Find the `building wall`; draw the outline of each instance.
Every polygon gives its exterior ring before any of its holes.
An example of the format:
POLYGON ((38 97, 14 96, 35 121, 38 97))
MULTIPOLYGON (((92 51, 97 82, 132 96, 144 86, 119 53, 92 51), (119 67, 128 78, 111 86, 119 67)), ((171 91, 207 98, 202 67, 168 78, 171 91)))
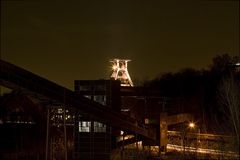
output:
MULTIPOLYGON (((112 142, 112 128, 103 123, 95 121, 90 117, 82 115, 77 115, 75 119, 75 159, 86 160, 109 160, 110 158, 112 142)), ((120 81, 106 80, 77 80, 73 83, 75 83, 75 92, 99 103, 103 105, 107 108, 117 110, 115 111, 120 111, 121 102, 120 91, 120 81)))

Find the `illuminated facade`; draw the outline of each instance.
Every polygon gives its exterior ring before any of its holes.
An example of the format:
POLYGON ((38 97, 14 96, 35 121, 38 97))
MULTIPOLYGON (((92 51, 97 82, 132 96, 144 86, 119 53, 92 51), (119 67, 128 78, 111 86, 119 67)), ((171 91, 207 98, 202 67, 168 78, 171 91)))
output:
POLYGON ((109 61, 112 63, 112 71, 111 78, 115 79, 116 80, 120 80, 121 84, 121 86, 133 86, 133 83, 128 72, 127 65, 128 67, 128 62, 131 60, 123 59, 113 59, 109 61))

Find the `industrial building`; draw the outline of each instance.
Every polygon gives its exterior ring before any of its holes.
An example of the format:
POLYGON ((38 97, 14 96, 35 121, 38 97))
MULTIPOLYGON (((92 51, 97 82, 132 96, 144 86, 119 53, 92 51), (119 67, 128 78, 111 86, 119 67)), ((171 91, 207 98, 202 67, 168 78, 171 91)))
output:
MULTIPOLYGON (((111 154, 111 150, 114 146, 116 142, 116 137, 111 133, 115 133, 114 128, 104 123, 97 121, 93 118, 86 115, 79 115, 77 119, 75 120, 78 125, 75 125, 76 132, 75 133, 75 151, 76 159, 81 159, 85 160, 92 159, 99 159, 106 160, 110 158, 111 154)), ((120 81, 106 80, 76 80, 74 83, 76 93, 81 95, 101 104, 106 107, 106 111, 109 107, 110 108, 116 111, 120 111, 120 81)))

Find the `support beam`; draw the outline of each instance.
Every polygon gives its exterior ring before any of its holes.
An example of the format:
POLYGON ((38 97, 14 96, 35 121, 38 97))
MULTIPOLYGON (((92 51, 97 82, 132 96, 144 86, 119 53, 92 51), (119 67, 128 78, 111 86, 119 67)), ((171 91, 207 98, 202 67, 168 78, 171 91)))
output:
POLYGON ((136 133, 144 137, 151 139, 156 140, 156 133, 154 129, 150 130, 142 124, 140 126, 137 121, 129 117, 115 111, 96 102, 90 100, 82 96, 77 95, 77 94, 70 90, 55 83, 45 79, 39 76, 21 68, 7 62, 0 60, 0 85, 14 89, 21 89, 29 91, 38 94, 47 98, 50 100, 54 100, 68 107, 93 116, 96 120, 132 133, 136 133))
POLYGON ((170 125, 181 123, 192 120, 193 119, 192 115, 185 113, 181 114, 180 114, 169 116, 167 118, 167 124, 170 125))
POLYGON ((190 121, 192 118, 193 117, 189 114, 180 114, 171 116, 167 116, 167 113, 165 112, 161 113, 160 114, 160 136, 159 149, 159 153, 160 157, 162 152, 164 154, 166 152, 168 140, 167 133, 168 129, 168 125, 171 125, 184 122, 186 121, 190 121))

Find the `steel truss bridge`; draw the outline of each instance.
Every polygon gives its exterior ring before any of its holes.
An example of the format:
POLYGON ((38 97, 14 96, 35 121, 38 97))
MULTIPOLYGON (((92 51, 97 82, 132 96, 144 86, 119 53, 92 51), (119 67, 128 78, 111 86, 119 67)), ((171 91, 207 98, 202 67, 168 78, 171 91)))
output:
POLYGON ((156 140, 156 133, 154 129, 149 129, 144 124, 140 124, 136 120, 131 118, 111 109, 91 100, 80 95, 66 88, 48 80, 26 70, 17 66, 2 60, 0 60, 0 85, 12 89, 18 89, 36 96, 37 97, 46 101, 59 103, 68 108, 74 109, 81 113, 86 114, 101 122, 105 123, 109 125, 134 134, 138 135, 143 138, 146 138, 152 140, 156 140))

